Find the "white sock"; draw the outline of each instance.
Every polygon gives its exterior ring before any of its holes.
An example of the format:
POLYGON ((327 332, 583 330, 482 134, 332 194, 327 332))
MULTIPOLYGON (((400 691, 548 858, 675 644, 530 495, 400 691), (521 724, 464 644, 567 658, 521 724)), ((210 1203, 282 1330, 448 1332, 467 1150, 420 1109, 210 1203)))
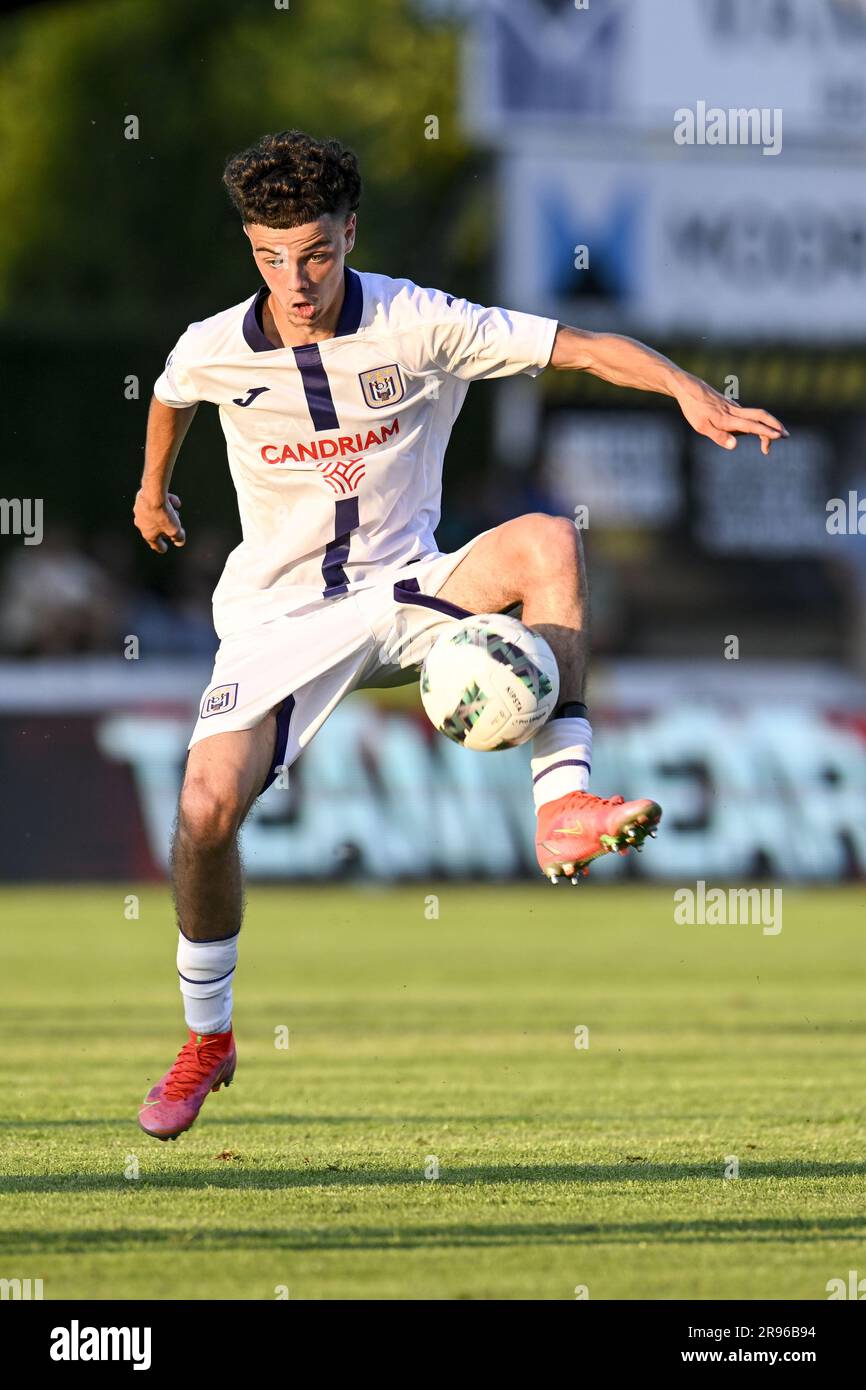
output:
POLYGON ((532 742, 533 753, 531 763, 533 782, 533 793, 536 811, 543 805, 572 792, 587 790, 591 771, 592 745, 592 730, 588 721, 581 717, 573 718, 562 717, 549 719, 532 742))
POLYGON ((232 1007, 232 983, 238 955, 238 934, 225 940, 202 942, 191 941, 179 932, 177 955, 177 965, 187 1027, 198 1034, 224 1033, 231 1027, 232 1007))

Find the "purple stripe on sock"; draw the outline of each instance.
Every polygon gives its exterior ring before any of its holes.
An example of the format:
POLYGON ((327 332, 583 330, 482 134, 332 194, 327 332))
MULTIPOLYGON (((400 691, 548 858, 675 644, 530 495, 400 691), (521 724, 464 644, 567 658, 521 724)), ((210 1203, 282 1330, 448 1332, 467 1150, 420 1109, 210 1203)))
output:
POLYGON ((570 766, 582 766, 591 774, 590 765, 585 761, 581 759, 564 759, 543 770, 533 777, 533 785, 548 773, 563 767, 570 766))
POLYGON ((207 980, 193 980, 183 975, 181 971, 177 972, 181 979, 188 983, 197 984, 208 984, 220 982, 228 978, 233 974, 236 967, 234 967, 223 976, 207 980))

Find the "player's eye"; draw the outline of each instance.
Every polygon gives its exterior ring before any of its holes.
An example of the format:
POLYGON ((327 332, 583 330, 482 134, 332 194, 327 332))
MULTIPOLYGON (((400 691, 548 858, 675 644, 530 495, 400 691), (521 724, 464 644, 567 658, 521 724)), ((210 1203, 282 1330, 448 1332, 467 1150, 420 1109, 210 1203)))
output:
POLYGON ((315 253, 308 258, 308 260, 316 262, 320 262, 324 261, 328 259, 327 253, 315 253))

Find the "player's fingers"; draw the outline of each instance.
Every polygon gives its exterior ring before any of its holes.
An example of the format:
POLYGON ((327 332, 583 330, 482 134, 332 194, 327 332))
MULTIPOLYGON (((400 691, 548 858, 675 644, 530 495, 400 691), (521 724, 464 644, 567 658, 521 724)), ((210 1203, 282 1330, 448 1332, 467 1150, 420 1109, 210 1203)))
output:
POLYGON ((737 443, 736 439, 731 433, 712 424, 708 424, 702 433, 722 447, 730 450, 736 448, 737 443))
POLYGON ((178 516, 170 511, 166 511, 164 515, 165 518, 161 526, 161 534, 176 544, 183 544, 186 538, 184 528, 178 516))
POLYGON ((739 433, 757 435, 772 439, 777 439, 783 437, 783 428, 779 425, 769 425, 761 421, 755 420, 741 413, 736 413, 716 422, 721 426, 739 433))
POLYGON ((789 433, 782 423, 768 412, 761 409, 741 408, 743 416, 759 424, 763 424, 774 437, 789 437, 789 433))
POLYGON ((181 499, 176 495, 168 492, 168 499, 171 504, 176 508, 182 507, 181 499))
POLYGON ((148 541, 148 544, 152 550, 162 554, 167 552, 167 544, 165 540, 162 536, 158 536, 155 540, 148 541))

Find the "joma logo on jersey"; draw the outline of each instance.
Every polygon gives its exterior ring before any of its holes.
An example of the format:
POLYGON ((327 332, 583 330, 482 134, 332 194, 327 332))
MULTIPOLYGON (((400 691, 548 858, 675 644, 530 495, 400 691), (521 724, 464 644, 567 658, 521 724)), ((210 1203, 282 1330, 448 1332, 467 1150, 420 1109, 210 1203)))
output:
POLYGON ((203 699, 201 709, 201 718, 206 718, 215 715, 226 713, 235 707, 237 700, 237 693, 238 687, 237 682, 216 687, 206 694, 203 699))
POLYGON ((404 395, 404 385, 398 364, 390 364, 358 374, 366 403, 372 408, 381 408, 389 406, 402 399, 404 395))
POLYGON ((254 387, 248 388, 246 396, 244 397, 233 398, 233 403, 241 407, 247 407, 260 395, 270 390, 270 388, 265 386, 263 387, 254 387))

